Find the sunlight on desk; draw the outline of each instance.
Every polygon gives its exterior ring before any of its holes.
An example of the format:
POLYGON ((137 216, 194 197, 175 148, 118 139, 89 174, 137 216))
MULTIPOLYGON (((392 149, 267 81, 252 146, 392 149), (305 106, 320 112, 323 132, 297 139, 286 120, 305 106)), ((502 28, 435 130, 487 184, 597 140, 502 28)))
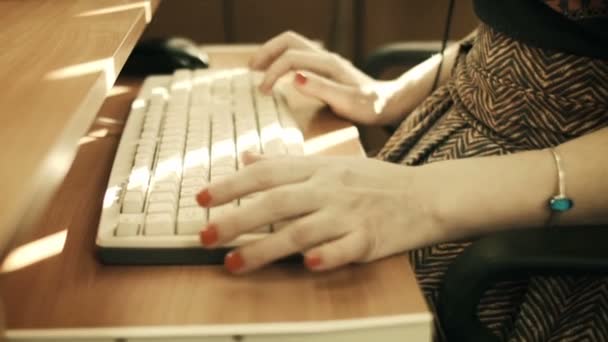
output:
POLYGON ((99 117, 96 119, 96 123, 102 125, 109 125, 109 126, 113 125, 117 125, 121 126, 125 124, 126 123, 122 120, 118 120, 110 117, 106 117, 102 116, 103 117, 99 117))
POLYGON ((111 88, 107 96, 107 97, 111 97, 121 95, 128 93, 132 90, 132 87, 126 86, 118 85, 111 88))
POLYGON ((305 141, 304 149, 306 154, 314 154, 331 148, 335 146, 349 141, 358 139, 358 131, 354 126, 345 128, 318 136, 305 141))
POLYGON ((61 253, 64 247, 67 235, 67 229, 58 232, 31 242, 17 248, 12 251, 5 259, 0 269, 0 273, 6 273, 18 270, 61 253))
POLYGON ((128 4, 113 6, 103 8, 84 12, 78 14, 77 17, 86 17, 91 16, 108 14, 136 9, 143 8, 144 10, 146 23, 149 23, 151 20, 151 5, 149 1, 143 1, 139 2, 128 4))
POLYGON ((78 143, 79 146, 84 145, 86 144, 97 140, 97 138, 93 137, 85 136, 80 139, 78 143))
POLYGON ((110 57, 72 65, 54 70, 45 75, 45 80, 59 80, 93 74, 99 72, 103 72, 105 79, 105 91, 107 92, 111 89, 116 78, 115 62, 113 57, 110 57))
POLYGON ((98 129, 91 132, 85 136, 81 138, 80 139, 78 143, 79 146, 83 145, 101 138, 108 136, 109 130, 104 128, 102 129, 98 129))

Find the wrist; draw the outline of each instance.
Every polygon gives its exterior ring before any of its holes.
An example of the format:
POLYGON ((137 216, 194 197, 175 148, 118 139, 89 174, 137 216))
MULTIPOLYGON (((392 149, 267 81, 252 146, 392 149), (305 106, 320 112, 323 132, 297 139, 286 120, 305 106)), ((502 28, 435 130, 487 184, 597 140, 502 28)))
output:
POLYGON ((547 206, 547 201, 554 191, 555 184, 553 176, 555 172, 550 155, 544 151, 532 151, 503 156, 480 157, 446 161, 426 165, 421 168, 433 182, 429 182, 429 195, 436 198, 432 201, 434 214, 440 228, 445 231, 445 236, 450 240, 466 238, 506 229, 514 229, 528 227, 542 227, 546 223, 549 213, 547 206))
POLYGON ((440 71, 438 87, 445 83, 450 76, 455 65, 459 50, 459 44, 453 44, 447 48, 443 56, 443 64, 440 55, 435 55, 423 62, 412 68, 393 81, 389 81, 390 85, 388 88, 392 89, 391 96, 387 101, 387 110, 390 114, 385 116, 392 120, 383 124, 392 123, 402 119, 422 103, 433 91, 433 85, 438 71, 440 71), (442 67, 439 69, 440 62, 442 67))
POLYGON ((406 167, 409 171, 409 180, 405 185, 404 190, 405 194, 405 207, 410 207, 415 206, 413 209, 420 214, 423 220, 420 224, 424 227, 424 236, 419 238, 420 246, 443 242, 458 238, 454 234, 454 226, 451 220, 453 217, 453 211, 445 207, 445 203, 441 200, 445 190, 438 184, 442 183, 435 176, 435 172, 428 172, 427 167, 434 164, 412 167, 406 167))
POLYGON ((428 80, 420 78, 419 71, 417 68, 413 68, 397 79, 389 81, 375 81, 374 88, 383 105, 379 125, 391 125, 401 121, 427 98, 430 92, 428 84, 428 80))
POLYGON ((371 110, 374 116, 368 124, 377 126, 390 125, 400 121, 416 106, 407 94, 411 93, 411 87, 410 82, 406 83, 398 80, 387 81, 381 80, 373 80, 362 87, 363 93, 368 97, 368 101, 371 105, 371 110))

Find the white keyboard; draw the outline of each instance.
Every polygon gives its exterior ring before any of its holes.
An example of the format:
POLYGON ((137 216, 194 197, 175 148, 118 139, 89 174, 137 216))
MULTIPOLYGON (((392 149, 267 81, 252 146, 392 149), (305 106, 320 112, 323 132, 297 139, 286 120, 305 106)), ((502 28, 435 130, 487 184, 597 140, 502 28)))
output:
POLYGON ((228 249, 272 232, 272 226, 260 227, 252 233, 243 235, 220 249, 209 250, 201 248, 198 234, 208 221, 229 207, 241 205, 252 197, 243 198, 222 206, 208 209, 199 207, 195 199, 196 194, 210 182, 234 173, 243 166, 240 156, 244 150, 273 155, 303 154, 303 137, 291 115, 283 98, 277 94, 268 97, 257 90, 261 75, 245 69, 203 70, 178 70, 171 76, 150 76, 146 79, 138 96, 134 101, 118 147, 104 199, 97 239, 98 254, 103 262, 123 264, 154 264, 221 263, 228 249))

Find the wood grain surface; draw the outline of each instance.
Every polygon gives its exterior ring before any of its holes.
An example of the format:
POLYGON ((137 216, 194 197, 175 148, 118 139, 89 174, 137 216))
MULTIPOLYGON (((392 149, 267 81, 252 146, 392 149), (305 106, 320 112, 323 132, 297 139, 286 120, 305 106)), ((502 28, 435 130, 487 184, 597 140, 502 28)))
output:
MULTIPOLYGON (((300 265, 273 265, 247 276, 231 276, 220 266, 103 266, 94 257, 95 238, 104 191, 129 105, 136 93, 141 80, 120 78, 113 95, 107 98, 90 132, 82 138, 77 156, 62 186, 37 224, 29 243, 52 242, 43 246, 54 252, 42 260, 17 270, 0 275, 8 329, 147 326, 156 325, 218 324, 311 321, 372 317, 428 312, 406 257, 401 255, 370 264, 349 266, 337 271, 312 274, 300 265)), ((298 109, 298 120, 308 140, 321 139, 328 133, 349 130, 353 126, 324 110, 306 110, 304 105, 298 109)), ((355 135, 349 139, 332 140, 335 144, 318 152, 327 154, 363 155, 358 139, 355 135)), ((212 61, 218 66, 242 65, 251 50, 237 47, 231 56, 226 49, 212 54, 212 61)))
POLYGON ((0 190, 5 195, 0 198, 0 252, 17 230, 23 237, 63 179, 75 156, 78 139, 87 131, 123 64, 158 4, 159 0, 104 0, 100 1, 78 0, 43 0, 39 1, 0 1, 0 47, 0 79, 4 80, 0 94, 0 158, 0 190))

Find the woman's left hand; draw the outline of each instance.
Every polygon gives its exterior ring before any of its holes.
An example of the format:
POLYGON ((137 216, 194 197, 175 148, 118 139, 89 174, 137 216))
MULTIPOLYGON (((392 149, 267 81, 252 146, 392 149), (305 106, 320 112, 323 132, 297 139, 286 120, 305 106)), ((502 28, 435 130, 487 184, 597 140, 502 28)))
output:
POLYGON ((198 203, 206 207, 215 207, 255 193, 259 193, 243 206, 234 208, 215 218, 201 232, 201 242, 208 248, 214 248, 267 224, 282 222, 282 228, 264 238, 239 247, 227 255, 225 262, 227 268, 232 272, 239 273, 251 271, 280 258, 299 252, 303 254, 308 268, 315 271, 332 269, 349 263, 370 261, 403 251, 422 246, 442 239, 442 229, 433 202, 434 194, 427 190, 417 168, 400 166, 372 159, 341 157, 279 157, 269 158, 246 153, 244 160, 248 166, 234 174, 210 185, 197 196, 198 203))

